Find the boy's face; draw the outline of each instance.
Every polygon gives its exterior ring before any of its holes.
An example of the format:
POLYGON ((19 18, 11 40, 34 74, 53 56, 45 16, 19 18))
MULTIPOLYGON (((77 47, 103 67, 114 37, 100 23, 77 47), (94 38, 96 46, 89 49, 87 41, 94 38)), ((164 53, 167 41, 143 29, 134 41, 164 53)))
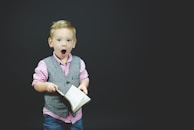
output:
POLYGON ((68 56, 71 52, 73 48, 75 48, 76 43, 76 39, 74 38, 74 34, 72 30, 65 28, 61 28, 63 29, 56 29, 53 33, 53 37, 50 37, 48 40, 49 46, 54 49, 54 52, 59 59, 64 59, 68 57, 68 56))

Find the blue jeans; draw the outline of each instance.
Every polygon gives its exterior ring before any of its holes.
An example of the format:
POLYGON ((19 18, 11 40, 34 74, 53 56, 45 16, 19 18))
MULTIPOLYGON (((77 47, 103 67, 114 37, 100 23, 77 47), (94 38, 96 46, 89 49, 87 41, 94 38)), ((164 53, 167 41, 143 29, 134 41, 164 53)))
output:
POLYGON ((54 118, 48 115, 44 115, 44 120, 43 127, 44 125, 44 130, 83 130, 83 125, 82 118, 73 124, 69 123, 66 123, 60 120, 54 118))

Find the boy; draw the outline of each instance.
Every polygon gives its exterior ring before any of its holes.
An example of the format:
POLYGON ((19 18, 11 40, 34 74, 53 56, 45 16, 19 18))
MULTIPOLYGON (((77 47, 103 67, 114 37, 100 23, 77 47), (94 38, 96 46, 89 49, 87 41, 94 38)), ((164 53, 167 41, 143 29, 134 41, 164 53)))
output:
POLYGON ((77 42, 76 35, 76 30, 74 26, 70 22, 66 20, 58 20, 51 25, 50 30, 50 35, 48 39, 49 48, 53 48, 53 55, 40 60, 34 72, 33 77, 32 85, 37 92, 43 92, 45 101, 43 109, 44 121, 43 125, 45 130, 67 130, 65 129, 74 130, 83 130, 82 115, 82 107, 76 113, 72 113, 65 102, 61 100, 59 95, 56 90, 60 87, 65 87, 72 84, 76 86, 86 94, 88 94, 89 79, 87 70, 86 69, 85 63, 80 57, 72 55, 71 52, 75 47, 77 42))

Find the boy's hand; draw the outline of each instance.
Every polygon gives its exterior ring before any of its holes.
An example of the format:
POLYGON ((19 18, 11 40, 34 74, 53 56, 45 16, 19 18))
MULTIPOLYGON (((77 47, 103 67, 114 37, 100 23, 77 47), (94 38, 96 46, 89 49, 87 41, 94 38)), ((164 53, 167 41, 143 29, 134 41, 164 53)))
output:
POLYGON ((58 88, 58 86, 53 83, 49 82, 48 81, 46 89, 48 93, 49 92, 56 92, 58 88))
POLYGON ((80 85, 78 88, 86 94, 88 94, 88 90, 86 86, 84 85, 80 85))

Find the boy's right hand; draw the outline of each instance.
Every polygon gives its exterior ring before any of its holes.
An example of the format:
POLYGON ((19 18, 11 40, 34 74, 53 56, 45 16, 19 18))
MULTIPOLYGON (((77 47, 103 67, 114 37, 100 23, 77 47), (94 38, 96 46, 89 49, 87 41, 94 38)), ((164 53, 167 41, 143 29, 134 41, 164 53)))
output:
POLYGON ((46 91, 52 93, 52 92, 56 92, 58 88, 59 87, 55 84, 50 82, 47 82, 47 84, 46 91))

